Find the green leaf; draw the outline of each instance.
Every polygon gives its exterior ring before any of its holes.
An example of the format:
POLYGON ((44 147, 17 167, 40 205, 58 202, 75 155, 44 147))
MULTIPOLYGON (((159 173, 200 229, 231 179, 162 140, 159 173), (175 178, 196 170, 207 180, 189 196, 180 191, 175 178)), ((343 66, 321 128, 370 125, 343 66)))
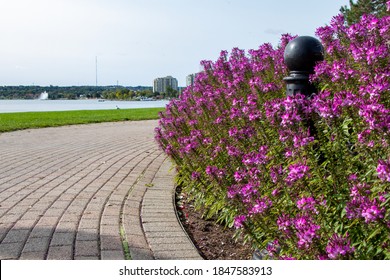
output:
POLYGON ((379 227, 366 239, 369 240, 371 239, 381 232, 382 228, 380 227, 379 227))

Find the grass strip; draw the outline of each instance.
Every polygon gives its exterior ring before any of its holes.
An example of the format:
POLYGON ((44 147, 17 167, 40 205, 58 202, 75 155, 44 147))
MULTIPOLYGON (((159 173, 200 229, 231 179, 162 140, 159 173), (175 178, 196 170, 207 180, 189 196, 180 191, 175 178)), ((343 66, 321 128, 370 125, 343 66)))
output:
POLYGON ((132 260, 130 252, 129 245, 127 241, 126 234, 123 225, 121 225, 120 228, 120 235, 122 243, 122 245, 124 253, 125 260, 132 260))
POLYGON ((66 111, 50 112, 35 112, 13 113, 0 113, 0 132, 6 132, 25 129, 61 126, 67 125, 82 124, 106 122, 131 121, 158 119, 158 112, 163 111, 165 108, 140 108, 142 109, 98 110, 66 111))

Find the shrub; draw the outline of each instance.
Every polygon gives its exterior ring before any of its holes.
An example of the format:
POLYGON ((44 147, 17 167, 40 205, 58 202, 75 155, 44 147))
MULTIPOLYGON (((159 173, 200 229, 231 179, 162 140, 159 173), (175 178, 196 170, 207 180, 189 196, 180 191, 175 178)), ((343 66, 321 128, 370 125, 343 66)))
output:
POLYGON ((255 50, 244 51, 236 48, 229 54, 223 50, 216 62, 202 61, 204 71, 198 75, 195 85, 186 89, 178 99, 172 101, 160 115, 159 125, 156 129, 156 138, 161 147, 176 163, 179 181, 198 207, 204 210, 206 216, 215 216, 227 225, 232 226, 257 248, 266 248, 271 257, 282 259, 389 259, 390 219, 389 215, 390 159, 390 72, 389 65, 390 17, 377 18, 372 15, 363 16, 360 22, 347 27, 342 14, 333 18, 330 25, 316 29, 325 49, 325 60, 317 64, 311 80, 321 90, 309 98, 300 94, 286 97, 283 79, 288 73, 283 61, 284 47, 294 37, 284 34, 277 49, 266 43, 255 50))

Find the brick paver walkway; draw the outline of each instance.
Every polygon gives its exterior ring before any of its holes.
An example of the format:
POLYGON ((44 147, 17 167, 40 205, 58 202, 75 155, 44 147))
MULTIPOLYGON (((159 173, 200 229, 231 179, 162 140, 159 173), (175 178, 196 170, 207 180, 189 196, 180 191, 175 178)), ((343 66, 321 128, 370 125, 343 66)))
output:
POLYGON ((129 251, 132 259, 202 259, 178 222, 174 209, 173 196, 174 185, 170 162, 158 148, 153 138, 156 121, 140 121, 136 122, 109 123, 28 130, 0 134, 0 259, 125 259, 125 251, 129 251))

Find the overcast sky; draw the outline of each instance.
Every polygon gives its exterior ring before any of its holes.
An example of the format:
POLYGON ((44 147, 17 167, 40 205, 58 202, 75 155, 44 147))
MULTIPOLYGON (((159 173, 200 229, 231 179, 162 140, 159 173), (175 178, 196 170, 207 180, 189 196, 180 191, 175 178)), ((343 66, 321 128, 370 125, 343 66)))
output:
POLYGON ((151 86, 154 78, 171 75, 178 79, 180 86, 185 86, 185 75, 199 71, 199 62, 204 59, 216 60, 221 50, 231 50, 234 46, 247 50, 256 48, 267 41, 277 46, 282 33, 314 36, 315 29, 328 23, 334 15, 338 14, 341 6, 349 4, 349 0, 0 0, 0 85, 56 85, 60 86, 81 85, 96 85, 96 56, 97 66, 98 85, 151 86))

